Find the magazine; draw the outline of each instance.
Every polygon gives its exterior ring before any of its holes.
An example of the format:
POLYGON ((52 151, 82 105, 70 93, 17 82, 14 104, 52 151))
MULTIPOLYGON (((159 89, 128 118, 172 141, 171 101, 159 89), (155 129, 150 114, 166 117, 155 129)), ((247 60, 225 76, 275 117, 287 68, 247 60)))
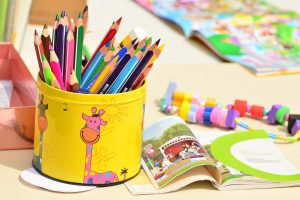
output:
POLYGON ((264 131, 255 131, 238 133, 228 132, 192 132, 184 121, 178 117, 166 117, 144 130, 143 137, 142 166, 143 168, 138 176, 125 183, 130 192, 134 195, 164 193, 177 190, 195 181, 210 181, 214 187, 220 190, 266 188, 296 186, 300 185, 300 175, 298 170, 287 160, 284 157, 264 131), (232 155, 239 159, 234 161, 232 155), (237 167, 233 169, 229 164, 237 167), (235 144, 231 141, 240 141, 235 144), (244 173, 240 171, 249 172, 249 174, 244 173), (257 148, 252 148, 254 144, 257 148))
POLYGON ((218 55, 225 60, 236 62, 251 69, 257 76, 269 75, 300 72, 300 59, 299 55, 300 51, 300 16, 295 12, 282 10, 262 0, 250 0, 246 1, 234 0, 134 0, 140 5, 152 13, 178 26, 184 33, 186 37, 196 37, 201 40, 218 55))

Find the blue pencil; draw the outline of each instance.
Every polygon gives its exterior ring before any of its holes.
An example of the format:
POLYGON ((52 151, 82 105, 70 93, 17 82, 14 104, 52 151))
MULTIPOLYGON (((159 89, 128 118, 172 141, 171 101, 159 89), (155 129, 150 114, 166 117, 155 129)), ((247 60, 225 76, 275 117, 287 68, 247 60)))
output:
POLYGON ((82 75, 81 83, 80 88, 86 88, 88 85, 93 75, 97 68, 100 64, 104 58, 107 51, 108 51, 110 44, 110 42, 109 42, 101 48, 93 58, 94 59, 90 61, 90 65, 88 67, 82 75))

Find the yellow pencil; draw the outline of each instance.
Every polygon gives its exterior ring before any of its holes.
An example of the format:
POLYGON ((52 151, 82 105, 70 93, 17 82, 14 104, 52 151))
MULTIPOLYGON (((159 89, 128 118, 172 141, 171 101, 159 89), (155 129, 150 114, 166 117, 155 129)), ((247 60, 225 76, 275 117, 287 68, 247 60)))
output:
POLYGON ((115 67, 119 56, 117 56, 106 66, 105 67, 101 73, 97 78, 90 88, 90 93, 92 93, 96 94, 100 90, 102 86, 105 82, 114 69, 115 67))

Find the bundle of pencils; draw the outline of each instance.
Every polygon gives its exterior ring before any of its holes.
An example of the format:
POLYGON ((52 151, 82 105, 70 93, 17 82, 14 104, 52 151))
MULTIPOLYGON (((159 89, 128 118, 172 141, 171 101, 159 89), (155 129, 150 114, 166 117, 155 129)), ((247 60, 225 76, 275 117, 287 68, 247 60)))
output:
POLYGON ((97 94, 109 94, 125 92, 135 89, 141 86, 156 60, 164 49, 165 43, 159 47, 160 39, 153 43, 151 37, 147 37, 142 39, 124 40, 119 44, 115 37, 118 31, 122 18, 120 18, 112 24, 106 34, 92 55, 83 43, 88 16, 88 7, 86 6, 83 12, 79 13, 76 25, 73 19, 68 20, 67 13, 63 10, 61 14, 56 15, 52 33, 52 41, 47 26, 45 24, 41 38, 35 30, 35 48, 40 70, 39 74, 41 79, 50 85, 59 89, 73 92, 97 94))

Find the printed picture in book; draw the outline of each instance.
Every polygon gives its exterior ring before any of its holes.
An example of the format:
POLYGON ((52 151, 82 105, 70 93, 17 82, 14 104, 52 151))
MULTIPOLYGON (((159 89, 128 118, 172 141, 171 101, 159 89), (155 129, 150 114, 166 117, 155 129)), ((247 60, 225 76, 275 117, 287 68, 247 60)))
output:
POLYGON ((168 124, 163 125, 169 121, 166 121, 161 123, 161 127, 154 126, 153 129, 157 129, 152 131, 151 137, 147 138, 147 135, 144 135, 143 144, 143 159, 150 170, 154 178, 159 185, 163 185, 163 182, 167 182, 169 177, 173 177, 185 170, 195 164, 200 162, 207 163, 207 160, 210 160, 207 153, 201 145, 196 139, 192 133, 189 128, 182 123, 177 123, 168 128, 168 124))

